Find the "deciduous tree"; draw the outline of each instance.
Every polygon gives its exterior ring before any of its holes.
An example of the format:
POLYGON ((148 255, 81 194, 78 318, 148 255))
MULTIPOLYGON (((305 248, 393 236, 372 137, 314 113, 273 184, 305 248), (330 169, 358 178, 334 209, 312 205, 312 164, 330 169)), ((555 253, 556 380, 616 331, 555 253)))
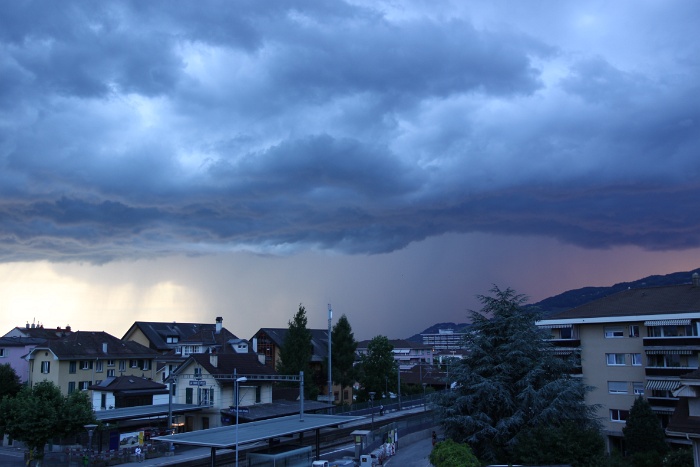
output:
POLYGON ((450 439, 437 443, 429 455, 429 460, 432 465, 436 467, 479 467, 481 464, 467 444, 462 444, 456 443, 450 439))
POLYGON ((76 393, 69 396, 63 396, 57 386, 53 382, 43 381, 31 387, 23 387, 15 397, 3 399, 0 409, 6 432, 15 439, 22 441, 35 453, 34 458, 43 459, 44 447, 49 440, 58 437, 73 435, 83 430, 86 424, 95 423, 94 413, 86 394, 82 393, 76 393))
POLYGON ((13 397, 19 392, 22 387, 20 379, 15 370, 7 363, 0 365, 0 400, 7 396, 13 397))
POLYGON ((397 370, 393 354, 393 346, 386 336, 375 336, 369 343, 367 349, 367 353, 361 357, 358 379, 363 389, 359 399, 367 400, 371 391, 381 395, 385 388, 387 379, 394 382, 397 378, 397 370))

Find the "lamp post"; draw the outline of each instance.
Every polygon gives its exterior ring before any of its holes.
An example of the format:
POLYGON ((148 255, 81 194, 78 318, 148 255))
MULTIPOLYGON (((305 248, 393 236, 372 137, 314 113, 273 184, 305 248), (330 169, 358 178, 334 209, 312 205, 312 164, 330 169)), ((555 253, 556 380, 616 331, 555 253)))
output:
POLYGON ((401 368, 397 361, 397 387, 398 403, 398 407, 400 411, 402 409, 401 396, 401 385, 400 372, 401 368))
POLYGON ((374 415, 373 403, 374 397, 376 393, 373 391, 371 392, 369 392, 370 397, 371 409, 371 431, 373 431, 374 415))
POLYGON ((238 457, 239 453, 238 438, 239 411, 239 400, 240 402, 239 393, 239 383, 247 381, 247 378, 244 376, 235 380, 235 386, 236 408, 236 420, 235 425, 236 423, 235 434, 235 452, 236 460, 235 465, 238 467, 238 457))
POLYGON ((92 451, 92 440, 93 434, 98 425, 94 424, 88 424, 84 425, 84 427, 87 431, 88 432, 89 440, 88 450, 92 451))

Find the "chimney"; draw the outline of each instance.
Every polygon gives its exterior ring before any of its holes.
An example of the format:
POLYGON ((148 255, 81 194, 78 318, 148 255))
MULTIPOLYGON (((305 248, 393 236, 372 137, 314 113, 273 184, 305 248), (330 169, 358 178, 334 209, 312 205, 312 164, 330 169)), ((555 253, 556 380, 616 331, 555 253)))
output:
POLYGON ((257 337, 255 337, 252 339, 253 343, 253 352, 256 353, 258 352, 258 342, 257 337))
POLYGON ((221 317, 217 317, 216 320, 216 334, 220 334, 222 327, 223 318, 221 317))
POLYGON ((71 332, 71 326, 69 325, 67 325, 65 329, 67 332, 71 332))
POLYGON ((696 272, 692 274, 692 285, 695 287, 700 287, 700 275, 696 272))

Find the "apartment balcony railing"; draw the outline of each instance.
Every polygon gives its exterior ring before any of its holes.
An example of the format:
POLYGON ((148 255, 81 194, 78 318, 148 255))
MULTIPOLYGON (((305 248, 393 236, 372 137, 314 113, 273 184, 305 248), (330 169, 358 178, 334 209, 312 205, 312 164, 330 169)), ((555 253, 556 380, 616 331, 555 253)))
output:
POLYGON ((552 346, 557 347, 580 347, 581 344, 580 339, 551 339, 547 342, 550 342, 552 346))
POLYGON ((700 351, 700 336, 679 336, 677 337, 647 337, 643 338, 643 345, 646 347, 673 347, 671 348, 682 347, 689 348, 689 350, 696 350, 700 351))
POLYGON ((679 399, 677 398, 670 398, 658 397, 648 396, 647 399, 650 405, 657 407, 664 407, 675 408, 677 403, 679 399))
POLYGON ((679 377, 683 375, 687 374, 698 369, 697 367, 646 367, 645 372, 646 376, 667 377, 679 377))

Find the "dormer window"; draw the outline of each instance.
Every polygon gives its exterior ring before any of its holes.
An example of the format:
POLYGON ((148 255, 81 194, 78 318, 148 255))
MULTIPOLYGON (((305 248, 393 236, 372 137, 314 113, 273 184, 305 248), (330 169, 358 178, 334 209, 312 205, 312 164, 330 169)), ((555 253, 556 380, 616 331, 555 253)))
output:
POLYGON ((166 339, 166 343, 170 344, 174 344, 178 343, 179 339, 179 336, 167 336, 166 339))

